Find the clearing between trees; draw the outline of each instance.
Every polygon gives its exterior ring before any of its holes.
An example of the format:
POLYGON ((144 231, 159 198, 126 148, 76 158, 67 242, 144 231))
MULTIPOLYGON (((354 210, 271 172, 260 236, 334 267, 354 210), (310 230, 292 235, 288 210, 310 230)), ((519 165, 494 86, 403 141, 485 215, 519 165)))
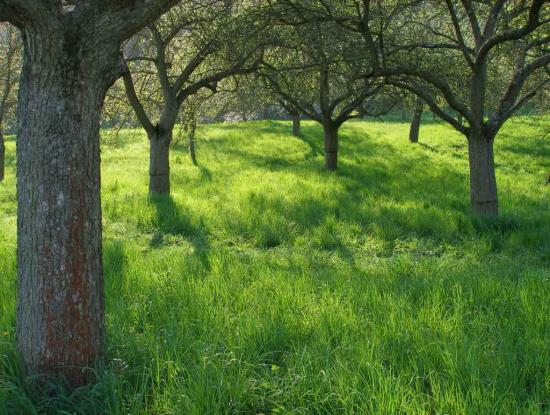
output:
POLYGON ((359 121, 342 126, 339 172, 324 172, 322 129, 312 122, 303 122, 301 138, 292 137, 292 123, 270 121, 200 126, 197 131, 197 167, 191 163, 184 139, 171 151, 172 197, 148 197, 148 142, 143 132, 123 131, 116 141, 105 130, 102 151, 103 244, 106 283, 108 368, 99 384, 31 401, 32 391, 22 381, 15 363, 16 215, 14 137, 7 137, 6 179, 0 187, 0 413, 122 413, 126 414, 285 413, 308 414, 335 413, 541 413, 550 410, 550 187, 544 185, 550 168, 550 142, 542 138, 550 119, 518 117, 504 127, 494 145, 502 215, 497 219, 479 219, 470 214, 467 143, 456 131, 440 123, 423 120, 419 145, 408 144, 408 123, 359 121))

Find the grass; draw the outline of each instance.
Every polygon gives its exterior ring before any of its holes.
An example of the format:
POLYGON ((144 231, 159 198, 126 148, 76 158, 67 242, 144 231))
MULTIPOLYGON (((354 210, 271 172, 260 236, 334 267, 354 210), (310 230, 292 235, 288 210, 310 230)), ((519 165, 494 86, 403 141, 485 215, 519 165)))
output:
POLYGON ((305 123, 303 140, 291 137, 289 123, 273 122, 202 126, 198 133, 198 168, 191 165, 183 144, 176 144, 172 153, 173 197, 147 199, 147 142, 142 134, 128 131, 103 149, 103 202, 108 341, 108 367, 98 384, 71 392, 59 390, 37 396, 18 372, 14 350, 16 202, 14 176, 14 141, 8 141, 7 181, 0 185, 0 414, 550 414, 550 187, 543 185, 550 168, 550 142, 540 139, 550 120, 516 119, 499 135, 496 150, 502 217, 487 223, 469 215, 466 141, 445 125, 426 122, 421 131, 421 145, 409 145, 406 123, 352 122, 342 129, 340 170, 336 175, 323 172, 321 130, 312 123, 305 123))

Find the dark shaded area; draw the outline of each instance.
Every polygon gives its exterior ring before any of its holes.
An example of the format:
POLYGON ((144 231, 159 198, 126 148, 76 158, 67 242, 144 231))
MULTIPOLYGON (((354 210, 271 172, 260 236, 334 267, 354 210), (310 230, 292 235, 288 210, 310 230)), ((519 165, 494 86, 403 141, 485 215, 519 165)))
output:
POLYGON ((301 133, 300 137, 295 137, 308 145, 310 149, 309 153, 305 155, 305 159, 307 160, 322 156, 324 151, 322 146, 323 144, 322 137, 318 136, 318 130, 317 126, 306 125, 301 127, 301 133))
POLYGON ((185 212, 181 207, 176 204, 170 195, 155 195, 149 197, 149 201, 153 204, 156 210, 156 218, 155 223, 156 231, 150 243, 151 247, 156 248, 162 246, 165 242, 166 236, 177 236, 184 237, 193 247, 197 256, 207 265, 207 254, 210 248, 207 228, 202 219, 194 222, 189 212, 185 212))

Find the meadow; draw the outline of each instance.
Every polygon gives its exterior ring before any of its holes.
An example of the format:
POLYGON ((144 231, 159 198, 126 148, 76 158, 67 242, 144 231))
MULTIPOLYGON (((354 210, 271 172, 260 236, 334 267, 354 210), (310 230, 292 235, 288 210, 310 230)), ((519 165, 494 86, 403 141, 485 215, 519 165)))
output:
POLYGON ((322 130, 313 123, 304 122, 302 139, 292 137, 289 122, 264 121, 200 126, 197 135, 198 166, 191 165, 184 140, 174 145, 172 153, 172 198, 147 198, 148 150, 146 136, 138 131, 123 131, 116 139, 106 130, 102 152, 102 184, 108 344, 107 366, 97 384, 73 391, 55 390, 38 395, 20 375, 14 349, 16 281, 16 215, 14 139, 7 140, 7 180, 0 185, 0 414, 550 414, 550 187, 543 184, 550 171, 550 139, 542 137, 550 126, 550 119, 517 118, 507 124, 497 139, 496 157, 501 213, 499 220, 482 220, 470 214, 466 140, 444 124, 425 120, 419 145, 408 144, 408 124, 395 121, 361 121, 346 123, 341 132, 340 170, 335 174, 323 171, 322 130))

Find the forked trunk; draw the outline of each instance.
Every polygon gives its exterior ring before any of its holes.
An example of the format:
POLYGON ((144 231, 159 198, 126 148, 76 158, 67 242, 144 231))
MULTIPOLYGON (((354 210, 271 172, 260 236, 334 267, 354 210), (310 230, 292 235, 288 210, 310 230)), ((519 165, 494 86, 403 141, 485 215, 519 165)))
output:
POLYGON ((329 171, 333 171, 337 169, 338 161, 338 152, 339 148, 338 137, 338 128, 334 126, 324 126, 324 138, 325 160, 325 168, 329 171))
POLYGON ((293 136, 298 137, 300 137, 301 131, 301 120, 299 115, 293 115, 292 118, 292 126, 293 136))
POLYGON ((20 124, 17 151, 18 228, 17 249, 18 272, 17 331, 17 349, 27 374, 38 374, 65 379, 74 387, 89 381, 91 372, 85 369, 93 366, 102 356, 104 348, 104 309, 103 290, 99 131, 101 109, 106 91, 116 77, 119 45, 94 45, 94 38, 84 39, 81 33, 60 34, 46 29, 41 33, 31 30, 26 31, 24 38, 26 47, 19 94, 19 114, 20 124))
POLYGON ((170 145, 172 138, 172 129, 164 129, 157 127, 154 133, 149 135, 150 149, 150 172, 149 193, 151 195, 165 195, 170 193, 170 166, 169 161, 170 149, 170 145))
POLYGON ((472 209, 476 215, 494 217, 498 216, 498 203, 497 188, 495 172, 493 146, 494 140, 486 137, 481 134, 471 134, 468 141, 469 160, 470 170, 470 189, 472 209))
POLYGON ((1 183, 4 179, 5 171, 5 148, 4 139, 1 129, 0 132, 0 181, 1 183))
POLYGON ((423 101, 418 101, 415 105, 412 116, 409 137, 409 141, 412 143, 418 143, 419 139, 419 133, 423 111, 423 101))

